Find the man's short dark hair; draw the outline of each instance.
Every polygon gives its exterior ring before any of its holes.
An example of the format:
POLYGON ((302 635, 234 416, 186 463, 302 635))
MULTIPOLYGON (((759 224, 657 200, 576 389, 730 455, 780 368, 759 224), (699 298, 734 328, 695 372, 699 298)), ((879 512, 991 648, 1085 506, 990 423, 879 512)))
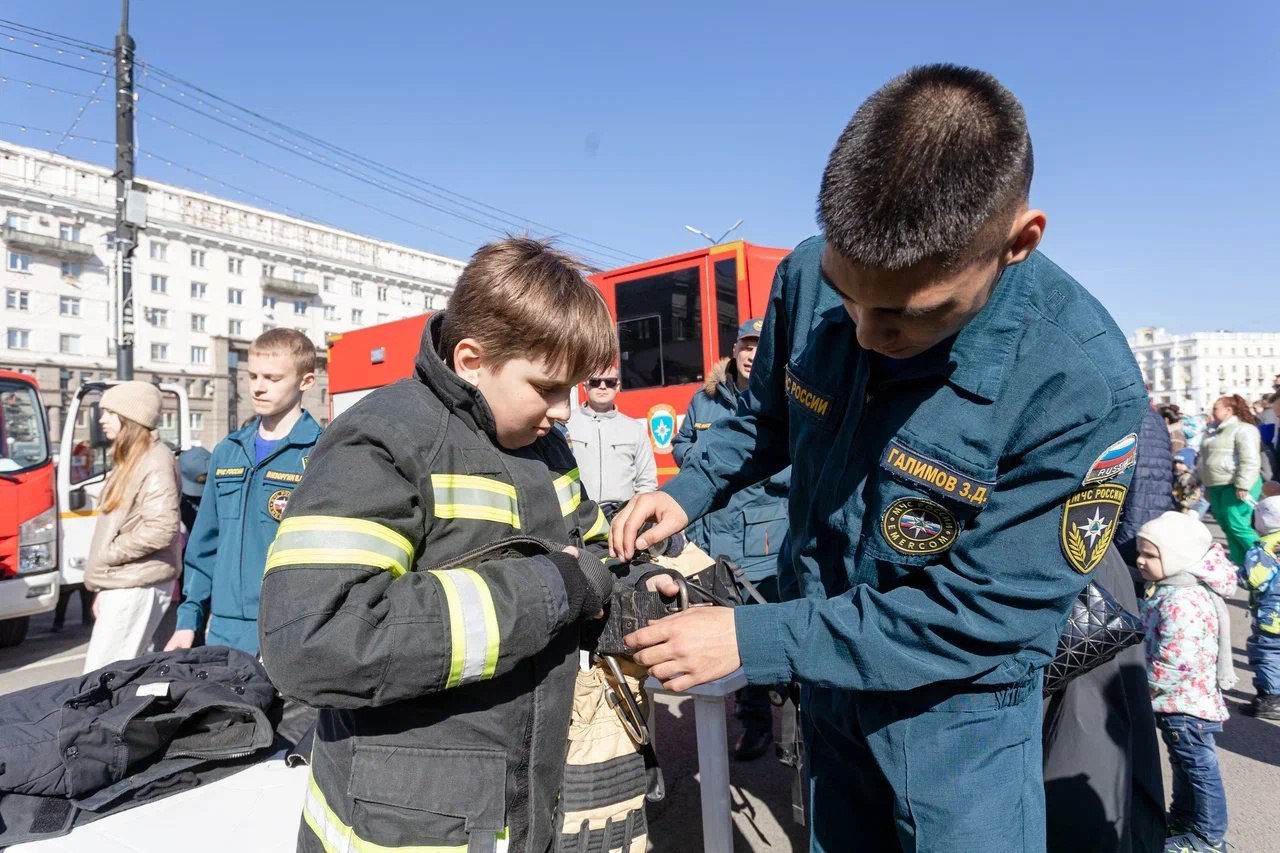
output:
POLYGON ((851 264, 894 271, 930 260, 952 269, 999 249, 1005 233, 993 234, 987 226, 1010 222, 1017 205, 1026 200, 1033 171, 1033 152, 1024 112, 1016 97, 988 73, 947 63, 916 67, 890 81, 862 104, 839 138, 825 169, 819 198, 818 221, 832 247, 851 264))

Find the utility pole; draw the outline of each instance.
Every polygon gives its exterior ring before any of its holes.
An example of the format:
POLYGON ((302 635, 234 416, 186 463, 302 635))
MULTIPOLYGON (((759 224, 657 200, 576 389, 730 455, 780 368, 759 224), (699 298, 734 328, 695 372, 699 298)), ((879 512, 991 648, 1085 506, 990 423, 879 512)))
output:
POLYGON ((117 193, 115 242, 117 282, 117 375, 120 380, 133 379, 133 353, 135 324, 132 279, 133 256, 137 245, 138 224, 135 212, 129 208, 135 174, 134 149, 134 61, 135 43, 128 31, 129 0, 122 0, 121 27, 115 42, 116 99, 116 168, 115 172, 117 193))

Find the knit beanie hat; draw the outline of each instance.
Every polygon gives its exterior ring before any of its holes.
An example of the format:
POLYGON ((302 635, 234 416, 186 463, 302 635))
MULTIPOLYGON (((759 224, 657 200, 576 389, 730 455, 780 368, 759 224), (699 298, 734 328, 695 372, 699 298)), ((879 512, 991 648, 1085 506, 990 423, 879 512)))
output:
POLYGON ((1213 544, 1212 532, 1195 517, 1174 511, 1168 511, 1144 524, 1139 530, 1138 537, 1147 540, 1159 550, 1163 571, 1166 577, 1184 572, 1197 566, 1213 544))
POLYGON ((1254 522, 1256 531, 1261 535, 1265 536, 1280 531, 1280 496, 1273 496, 1264 499, 1258 503, 1255 511, 1254 522))
POLYGON ((152 430, 158 426, 162 401, 159 389, 150 383, 139 381, 126 381, 109 387, 102 396, 100 406, 152 430))

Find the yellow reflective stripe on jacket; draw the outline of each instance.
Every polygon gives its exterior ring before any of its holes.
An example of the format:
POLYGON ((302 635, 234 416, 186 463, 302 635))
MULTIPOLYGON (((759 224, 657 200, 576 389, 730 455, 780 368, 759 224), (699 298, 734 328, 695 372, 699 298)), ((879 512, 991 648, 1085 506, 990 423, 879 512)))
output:
MULTIPOLYGON (((303 813, 304 820, 321 843, 327 853, 465 853, 469 845, 414 845, 392 846, 382 845, 357 836, 352 827, 341 820, 328 805, 322 792, 312 776, 308 780, 303 813)), ((500 853, 505 853, 508 846, 509 830, 505 829, 496 834, 496 850, 500 853)))
POLYGON ((500 648, 500 637, 495 606, 488 585, 479 574, 468 568, 430 571, 438 579, 445 596, 449 616, 451 648, 451 662, 446 689, 480 680, 491 679, 495 671, 500 648))
POLYGON ((489 521, 506 524, 517 530, 521 527, 515 486, 493 479, 475 475, 447 474, 432 474, 431 481, 434 497, 434 513, 437 518, 459 518, 489 521))
POLYGON ((581 503, 582 497, 582 490, 580 482, 580 470, 575 468, 554 480, 553 485, 560 503, 562 515, 567 516, 573 513, 581 503))
POLYGON ((607 540, 609 532, 609 524, 602 510, 597 509, 597 517, 591 528, 584 534, 583 538, 584 542, 589 542, 603 540, 607 540))
POLYGON ((414 552, 412 544, 403 536, 390 528, 372 521, 332 516, 299 516, 286 518, 280 523, 276 536, 269 550, 266 571, 288 565, 322 564, 329 565, 358 565, 388 571, 397 577, 407 572, 413 564, 414 552))

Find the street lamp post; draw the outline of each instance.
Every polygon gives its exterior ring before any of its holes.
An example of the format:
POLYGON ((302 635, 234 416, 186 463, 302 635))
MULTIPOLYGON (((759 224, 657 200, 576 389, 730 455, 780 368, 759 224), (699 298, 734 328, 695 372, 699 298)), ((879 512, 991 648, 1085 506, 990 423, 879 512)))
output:
POLYGON ((743 224, 744 219, 739 219, 717 239, 704 231, 689 225, 684 226, 685 229, 706 239, 713 245, 717 245, 723 242, 727 236, 738 228, 743 224))

